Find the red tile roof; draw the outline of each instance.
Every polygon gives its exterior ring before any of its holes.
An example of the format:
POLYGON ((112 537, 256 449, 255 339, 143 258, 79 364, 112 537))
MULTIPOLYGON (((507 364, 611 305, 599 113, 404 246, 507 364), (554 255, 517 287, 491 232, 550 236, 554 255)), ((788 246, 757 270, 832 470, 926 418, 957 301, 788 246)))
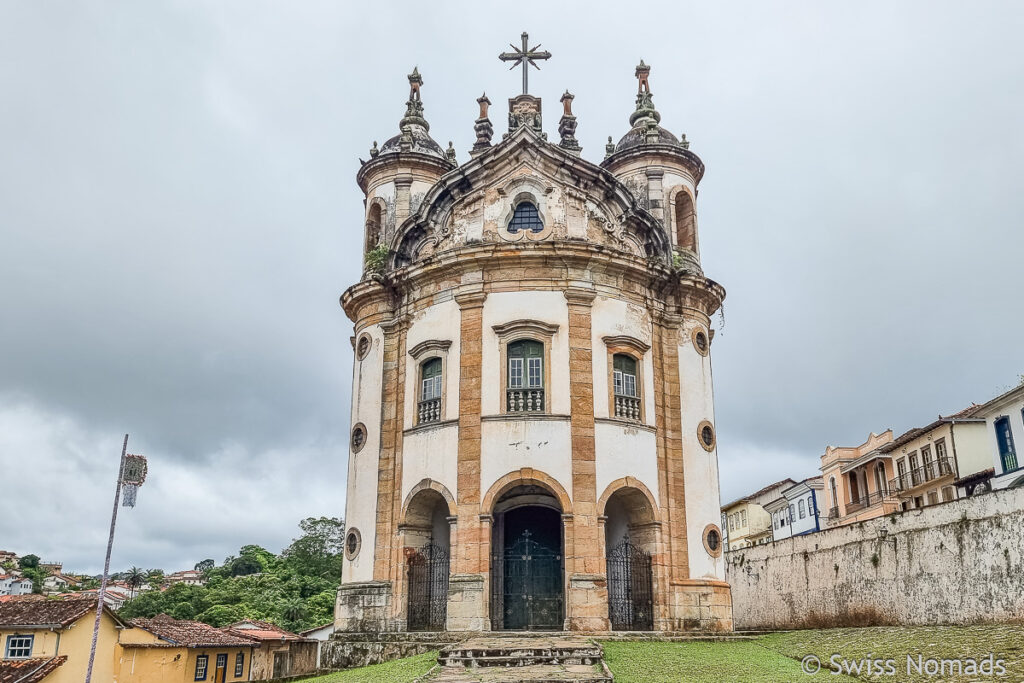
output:
POLYGON ((302 641, 311 640, 283 629, 270 622, 254 620, 244 620, 226 627, 222 630, 241 637, 254 639, 260 641, 302 641))
POLYGON ((132 625, 150 632, 165 642, 161 643, 123 643, 123 647, 205 647, 228 646, 255 646, 255 641, 237 636, 204 623, 195 621, 177 620, 165 615, 159 615, 151 619, 136 619, 131 621, 132 625))
POLYGON ((0 683, 37 683, 44 680, 47 676, 59 667, 68 659, 65 655, 48 659, 0 660, 0 683))
POLYGON ((86 614, 96 609, 96 598, 56 599, 48 599, 42 596, 11 596, 17 598, 0 602, 0 626, 40 626, 66 628, 86 614))

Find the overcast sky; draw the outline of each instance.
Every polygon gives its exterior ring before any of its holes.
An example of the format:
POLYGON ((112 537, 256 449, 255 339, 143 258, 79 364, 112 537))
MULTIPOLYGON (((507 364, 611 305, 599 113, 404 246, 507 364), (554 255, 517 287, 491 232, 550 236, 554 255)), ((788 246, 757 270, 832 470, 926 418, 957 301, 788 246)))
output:
POLYGON ((521 83, 495 56, 525 30, 554 55, 530 80, 532 92, 544 98, 548 136, 557 139, 558 96, 571 89, 584 158, 600 162, 607 136, 625 134, 635 95, 634 65, 642 58, 652 66, 651 85, 664 127, 687 136, 708 167, 698 202, 703 266, 729 292, 713 349, 723 500, 779 479, 811 477, 827 444, 859 445, 871 431, 904 430, 998 394, 1024 372, 1021 260, 1024 205, 1024 4, 1012 3, 597 3, 525 6, 517 3, 169 2, 1 2, 0 13, 0 548, 62 561, 68 569, 95 572, 101 568, 121 439, 130 431, 130 450, 148 455, 151 474, 135 509, 121 511, 113 565, 184 569, 209 556, 219 561, 249 542, 278 551, 288 544, 303 516, 343 515, 351 365, 350 326, 336 300, 359 277, 362 199, 353 176, 372 143, 396 135, 407 92, 406 74, 418 64, 431 134, 466 160, 481 91, 494 102, 497 132, 504 132, 503 105, 521 83))

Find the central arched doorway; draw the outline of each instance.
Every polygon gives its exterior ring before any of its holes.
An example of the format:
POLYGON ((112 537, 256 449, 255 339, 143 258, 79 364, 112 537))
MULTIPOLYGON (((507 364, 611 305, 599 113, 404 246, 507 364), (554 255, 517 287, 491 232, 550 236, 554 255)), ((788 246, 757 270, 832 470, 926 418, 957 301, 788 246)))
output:
POLYGON ((523 484, 510 487, 494 504, 491 563, 491 617, 493 630, 562 630, 564 623, 564 536, 561 505, 555 495, 544 487, 536 484, 523 484))

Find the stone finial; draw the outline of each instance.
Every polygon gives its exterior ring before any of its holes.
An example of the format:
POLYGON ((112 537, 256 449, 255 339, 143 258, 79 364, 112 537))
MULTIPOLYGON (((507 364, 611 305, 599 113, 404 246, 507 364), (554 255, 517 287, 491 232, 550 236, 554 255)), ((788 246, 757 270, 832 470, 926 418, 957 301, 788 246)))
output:
POLYGON ((370 155, 372 159, 378 156, 380 152, 377 141, 375 140, 370 150, 370 155))
POLYGON ((576 155, 580 155, 581 147, 575 137, 575 132, 577 125, 577 121, 571 110, 571 104, 574 97, 568 90, 563 95, 560 100, 563 105, 563 115, 559 122, 558 130, 561 137, 560 146, 576 155))
POLYGON ((680 141, 679 143, 683 148, 688 150, 690 146, 690 142, 688 141, 685 133, 680 134, 680 141))
POLYGON ((449 141, 448 147, 445 153, 446 159, 452 163, 457 165, 457 159, 456 152, 453 146, 453 142, 449 141))
POLYGON ((429 125, 424 116, 424 109, 421 97, 421 87, 424 81, 415 66, 413 72, 407 76, 410 86, 410 91, 409 98, 406 103, 407 108, 405 115, 400 122, 400 128, 409 125, 418 125, 423 127, 425 131, 429 131, 429 125))
POLYGON ((563 116, 574 116, 571 109, 574 96, 567 89, 559 101, 563 104, 563 116))
POLYGON ((414 66, 414 69, 412 73, 408 75, 408 79, 410 86, 410 91, 409 100, 421 101, 420 88, 424 82, 418 71, 418 67, 414 66))
POLYGON ((476 156, 491 146, 491 140, 493 136, 494 129, 492 124, 488 117, 488 111, 491 103, 484 92, 481 97, 477 99, 480 109, 478 118, 474 124, 474 131, 476 135, 476 140, 470 152, 471 156, 476 156))
POLYGON ((606 159, 612 155, 615 150, 615 145, 612 136, 608 136, 607 141, 605 148, 605 157, 606 159))
POLYGON ((410 124, 406 123, 400 126, 399 149, 403 152, 407 152, 411 151, 414 143, 411 126, 410 124))
POLYGON ((649 83, 650 65, 646 65, 642 59, 640 63, 636 68, 635 74, 638 81, 638 91, 636 99, 636 108, 634 112, 630 117, 630 125, 636 125, 639 120, 644 118, 653 119, 655 123, 659 123, 661 119, 660 115, 653 105, 652 94, 649 83))
POLYGON ((650 93, 649 78, 650 66, 645 64, 641 58, 640 64, 636 68, 635 75, 638 80, 638 94, 645 93, 650 93))

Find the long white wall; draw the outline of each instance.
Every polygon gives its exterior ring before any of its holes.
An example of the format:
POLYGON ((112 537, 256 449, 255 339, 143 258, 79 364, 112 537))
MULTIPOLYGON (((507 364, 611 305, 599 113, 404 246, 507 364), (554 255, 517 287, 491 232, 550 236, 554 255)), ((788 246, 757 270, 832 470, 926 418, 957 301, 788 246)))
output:
POLYGON ((928 624, 968 623, 1019 619, 1024 611, 1024 488, 1005 490, 895 514, 728 553, 727 579, 732 587, 734 625, 738 629, 799 627, 810 623, 842 625, 871 623, 928 624))

